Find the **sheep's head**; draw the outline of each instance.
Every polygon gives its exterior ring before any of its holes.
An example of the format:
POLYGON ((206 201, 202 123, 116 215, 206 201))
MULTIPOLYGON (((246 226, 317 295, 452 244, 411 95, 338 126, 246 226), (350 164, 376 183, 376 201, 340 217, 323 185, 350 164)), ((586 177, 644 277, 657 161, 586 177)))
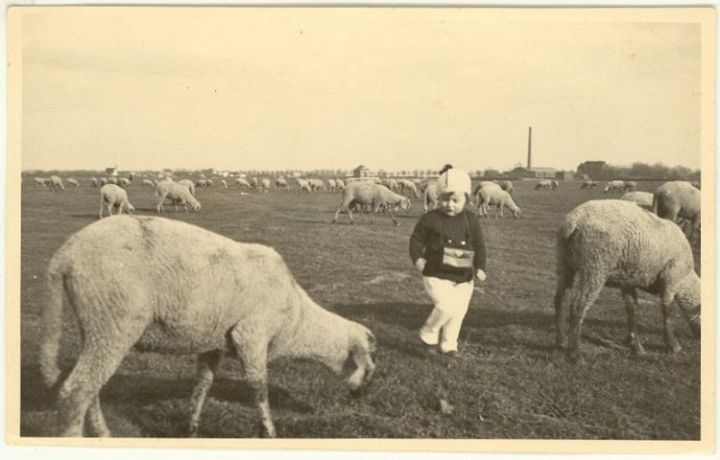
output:
POLYGON ((701 310, 701 290, 700 279, 693 270, 689 275, 685 276, 678 284, 677 288, 676 299, 687 322, 693 334, 696 338, 700 338, 701 310))
POLYGON ((128 203, 126 206, 126 212, 130 214, 134 213, 135 209, 135 208, 132 204, 128 203))
POLYGON ((521 208, 517 206, 515 206, 512 210, 513 215, 516 219, 517 218, 521 215, 521 208))
POLYGON ((376 366, 375 361, 375 354, 377 346, 377 342, 375 336, 367 329, 361 326, 356 336, 351 338, 349 354, 344 366, 344 371, 347 376, 346 383, 354 397, 359 397, 370 382, 374 374, 376 366))
POLYGON ((400 202, 400 208, 404 210, 408 210, 410 209, 412 204, 410 199, 406 197, 400 202))

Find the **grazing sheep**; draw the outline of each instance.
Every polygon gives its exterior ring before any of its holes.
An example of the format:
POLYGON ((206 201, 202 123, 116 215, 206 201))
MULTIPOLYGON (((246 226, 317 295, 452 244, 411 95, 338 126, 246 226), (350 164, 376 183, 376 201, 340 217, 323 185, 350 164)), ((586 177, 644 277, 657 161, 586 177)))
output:
POLYGON ((331 178, 327 180, 328 188, 331 192, 334 192, 336 189, 337 185, 335 180, 331 178))
POLYGON ((183 179, 177 182, 177 183, 181 185, 186 186, 192 195, 195 196, 195 185, 192 180, 188 179, 183 179))
POLYGON ((688 238, 692 238, 693 234, 700 229, 701 221, 701 192, 689 183, 684 181, 671 181, 663 184, 656 189, 653 199, 652 209, 658 216, 675 222, 680 218, 687 220, 690 223, 689 228, 686 232, 688 238))
POLYGON ((252 177, 250 180, 251 187, 254 188, 258 188, 259 183, 257 178, 256 177, 252 177))
POLYGON ((212 179, 208 178, 207 180, 206 178, 206 187, 211 187, 213 184, 214 183, 212 179))
POLYGON ((112 176, 107 178, 107 183, 118 185, 119 183, 118 179, 116 177, 112 177, 112 176))
POLYGON ((438 199, 437 182, 431 182, 426 184, 423 192, 424 196, 423 204, 425 213, 436 208, 437 206, 438 199))
POLYGON ((118 179, 118 185, 124 188, 130 185, 131 182, 130 179, 123 177, 122 177, 118 179))
POLYGON ((260 188, 261 188, 263 192, 267 193, 270 189, 271 183, 269 179, 265 178, 260 181, 260 188))
POLYGON ((52 189, 55 190, 64 191, 64 185, 62 180, 59 176, 53 175, 51 176, 50 177, 50 184, 52 189))
POLYGON ((628 339, 633 352, 640 353, 644 351, 637 335, 635 315, 638 288, 661 297, 666 343, 669 349, 676 352, 680 350, 670 321, 672 302, 677 301, 689 322, 693 333, 699 334, 700 298, 700 279, 694 270, 693 256, 689 243, 675 224, 662 219, 630 202, 618 200, 593 200, 581 204, 567 214, 557 233, 557 268, 558 282, 555 296, 557 344, 560 348, 567 345, 570 358, 577 359, 583 319, 605 285, 620 288, 626 305, 629 327, 628 339), (569 343, 564 329, 569 322, 569 343))
POLYGON ((627 181, 624 183, 623 190, 626 191, 632 191, 636 189, 637 185, 638 184, 634 181, 627 181))
POLYGON ((312 190, 310 184, 308 180, 297 178, 296 180, 297 182, 299 191, 311 192, 312 190))
POLYGON ((503 181, 499 181, 498 184, 500 185, 501 189, 507 192, 511 195, 512 195, 513 191, 513 184, 511 181, 505 180, 503 181))
POLYGON ((92 178, 91 179, 91 186, 95 188, 99 187, 98 186, 98 180, 94 177, 92 178))
POLYGON ((236 184, 240 187, 244 187, 253 188, 253 185, 246 180, 238 177, 238 178, 235 179, 236 184))
POLYGON ((554 192, 555 191, 559 190, 559 181, 557 180, 551 180, 551 188, 554 192))
POLYGON ((77 188, 81 187, 80 186, 79 182, 75 179, 71 177, 66 179, 68 184, 72 185, 77 188))
POLYGON ((103 205, 107 205, 107 211, 109 216, 113 215, 112 211, 116 206, 118 209, 118 214, 122 214, 124 210, 129 213, 133 213, 135 209, 133 205, 129 201, 126 191, 117 185, 113 184, 105 184, 100 190, 100 199, 99 218, 103 219, 103 205))
POLYGON ((652 210, 653 200, 653 194, 648 192, 635 191, 631 191, 626 193, 620 197, 621 200, 633 202, 639 206, 648 210, 652 210))
POLYGON ((410 209, 411 205, 410 199, 404 196, 393 192, 384 186, 366 182, 352 182, 344 189, 342 201, 334 216, 332 223, 336 223, 340 212, 344 208, 347 210, 350 221, 354 224, 351 207, 351 204, 356 203, 363 205, 371 204, 376 213, 383 205, 395 226, 399 225, 391 211, 396 205, 405 210, 410 209))
POLYGON ((341 179, 337 179, 335 180, 336 184, 336 188, 339 190, 344 190, 346 186, 344 181, 341 179))
POLYGON ((222 188, 227 189, 228 187, 227 181, 225 179, 221 179, 220 181, 221 185, 222 188))
POLYGON ((496 208, 495 217, 503 217, 503 208, 506 207, 512 211, 514 217, 519 217, 521 213, 521 209, 517 206, 509 193, 499 187, 486 186, 481 188, 478 194, 478 216, 487 216, 488 206, 493 204, 496 208))
POLYGON ((37 185, 44 187, 47 187, 48 182, 50 181, 49 178, 45 178, 35 177, 34 179, 34 183, 37 185))
POLYGON ((551 180, 547 179, 546 180, 542 180, 537 183, 536 184, 534 188, 536 190, 552 190, 553 185, 551 180))
POLYGON ((156 184, 150 179, 147 179, 147 178, 142 180, 142 185, 146 185, 153 186, 153 188, 156 184))
POLYGON ((401 192, 411 192, 415 198, 419 198, 420 196, 419 192, 415 183, 410 180, 406 179, 399 179, 398 182, 398 187, 401 192))
POLYGON ((157 212, 164 212, 163 201, 168 198, 175 207, 175 211, 177 212, 177 204, 180 203, 184 206, 186 212, 188 212, 188 203, 194 211, 198 211, 201 209, 201 205, 195 198, 186 185, 170 181, 160 181, 156 187, 156 196, 158 199, 156 207, 157 212))
POLYGON ((325 188, 325 184, 323 180, 319 179, 308 179, 308 184, 309 182, 310 187, 313 191, 320 190, 324 190, 325 188))
POLYGON ((99 179, 99 184, 101 187, 107 184, 108 182, 107 178, 103 177, 99 179))
POLYGON ((625 182, 622 180, 612 180, 614 181, 609 181, 606 185, 603 191, 603 193, 612 192, 621 192, 625 190, 625 182))
POLYGON ((82 436, 85 428, 92 436, 111 436, 100 407, 99 392, 131 349, 171 354, 198 354, 197 384, 192 392, 189 431, 191 437, 198 434, 201 412, 222 355, 234 356, 242 361, 246 380, 254 393, 254 400, 262 422, 261 435, 274 437, 276 433, 269 407, 267 384, 267 363, 280 357, 307 358, 319 361, 344 380, 355 396, 371 381, 375 368, 376 338, 366 327, 330 312, 315 303, 295 280, 280 255, 272 248, 257 244, 241 243, 183 222, 155 217, 116 216, 87 226, 70 237, 51 258, 47 273, 48 303, 42 317, 45 328, 40 355, 40 367, 45 383, 52 387, 59 379, 58 357, 63 324, 63 305, 67 304, 76 313, 83 340, 77 362, 69 375, 59 387, 58 404, 60 436, 82 436))
MULTIPOLYGON (((207 180, 205 179, 199 179, 194 185, 199 188, 203 187, 207 187, 207 180)), ((194 190, 190 191, 194 194, 194 190)), ((181 180, 180 182, 182 182, 181 180)))
POLYGON ((289 185, 287 181, 284 177, 281 176, 277 178, 275 182, 278 189, 283 188, 287 190, 289 190, 289 185))
POLYGON ((598 184, 598 182, 593 180, 584 180, 581 185, 581 189, 588 189, 597 188, 598 184))

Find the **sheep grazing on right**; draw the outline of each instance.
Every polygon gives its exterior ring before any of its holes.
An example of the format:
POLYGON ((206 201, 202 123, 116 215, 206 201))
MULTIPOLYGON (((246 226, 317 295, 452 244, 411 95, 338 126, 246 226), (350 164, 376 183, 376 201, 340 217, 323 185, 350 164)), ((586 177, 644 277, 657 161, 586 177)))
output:
POLYGON ((135 209, 133 205, 129 201, 126 191, 117 185, 113 184, 106 184, 100 188, 100 201, 99 218, 103 219, 103 206, 107 205, 107 211, 109 216, 113 215, 112 210, 117 207, 118 209, 118 214, 122 214, 124 210, 129 213, 133 213, 135 209))
POLYGON ((439 197, 437 189, 437 182, 432 181, 424 185, 423 196, 424 194, 423 202, 424 212, 426 213, 430 210, 436 209, 439 197))
POLYGON ((620 197, 621 200, 633 202, 644 209, 651 210, 653 203, 653 194, 648 192, 635 191, 631 191, 626 193, 620 197))
POLYGON ((496 209, 495 217, 503 217, 503 208, 506 207, 512 211, 514 217, 519 217, 521 213, 521 209, 515 203, 510 194, 506 191, 501 189, 500 186, 495 187, 491 186, 485 186, 480 189, 478 195, 478 216, 487 216, 489 206, 494 205, 496 209))
POLYGON ((78 188, 80 187, 80 183, 75 179, 71 177, 72 178, 67 178, 67 183, 74 186, 74 187, 78 188))
POLYGON ((534 189, 537 190, 557 190, 558 186, 558 185, 557 181, 547 179, 539 181, 535 186, 534 189))
POLYGON ((86 431, 95 436, 111 436, 100 407, 100 391, 131 349, 171 354, 198 354, 198 379, 191 398, 189 435, 198 435, 201 412, 223 353, 242 360, 246 381, 254 393, 255 404, 262 421, 261 435, 271 437, 276 435, 268 401, 267 380, 268 362, 281 357, 314 359, 344 379, 353 394, 358 396, 372 379, 375 368, 376 338, 366 327, 326 310, 313 301, 293 277, 281 256, 273 249, 264 245, 241 243, 184 222, 156 217, 115 216, 89 225, 73 235, 58 249, 49 262, 46 279, 49 297, 43 316, 44 332, 40 349, 40 367, 45 383, 52 388, 59 379, 58 357, 63 326, 63 304, 76 313, 83 340, 77 361, 69 375, 58 387, 59 435, 79 437, 86 431))
POLYGON ((195 198, 187 186, 173 181, 160 181, 156 187, 156 196, 158 199, 156 207, 158 213, 164 211, 163 201, 168 198, 175 207, 175 211, 177 212, 177 204, 179 203, 183 205, 187 213, 188 211, 188 203, 194 211, 198 211, 201 209, 201 205, 195 198))
POLYGON ((410 209, 411 205, 410 199, 404 196, 391 191, 387 187, 367 182, 351 182, 343 191, 342 201, 335 214, 332 223, 336 223, 339 215, 343 208, 347 210, 350 221, 354 225, 354 220, 352 214, 352 204, 366 205, 371 204, 376 212, 383 206, 387 212, 395 226, 399 225, 393 214, 392 210, 397 206, 405 210, 410 209))
POLYGON ((598 182, 593 180, 584 180, 581 185, 581 189, 590 189, 597 188, 598 184, 598 182))
POLYGON ((287 181, 284 177, 280 176, 281 177, 276 178, 275 182, 278 189, 283 188, 287 190, 289 190, 289 185, 287 181))
POLYGON ((253 185, 246 180, 238 177, 238 178, 235 179, 236 184, 240 187, 244 187, 253 188, 253 185))
POLYGON ((568 356, 573 360, 577 359, 583 319, 605 286, 620 288, 625 302, 628 319, 628 341, 634 353, 641 354, 644 350, 637 336, 635 313, 637 306, 637 288, 660 296, 664 321, 665 341, 668 348, 677 353, 681 348, 674 334, 671 319, 673 301, 677 302, 685 316, 694 335, 700 336, 700 279, 694 270, 694 262, 690 244, 676 225, 642 209, 632 202, 617 200, 591 200, 578 206, 567 214, 557 233, 557 289, 554 299, 556 314, 556 340, 559 347, 567 347, 568 356), (569 342, 565 332, 569 323, 569 342))
POLYGON ((682 181, 671 181, 663 184, 656 189, 653 199, 652 206, 653 211, 660 217, 676 222, 680 218, 689 221, 689 229, 684 231, 689 239, 700 230, 701 222, 701 192, 688 182, 682 181))

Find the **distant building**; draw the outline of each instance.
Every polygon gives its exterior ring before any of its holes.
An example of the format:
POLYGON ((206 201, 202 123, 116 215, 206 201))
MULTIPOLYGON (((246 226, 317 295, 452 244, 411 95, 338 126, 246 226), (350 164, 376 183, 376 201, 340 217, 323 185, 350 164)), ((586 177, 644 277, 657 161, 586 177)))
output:
POLYGON ((575 173, 571 171, 560 171, 556 174, 555 179, 565 181, 573 181, 575 178, 575 173))
POLYGON ((117 166, 113 167, 107 167, 105 171, 107 175, 113 176, 117 176, 118 175, 117 168, 118 170, 117 166))
MULTIPOLYGON (((554 168, 537 167, 529 168, 520 167, 516 167, 508 174, 511 179, 555 179, 558 172, 558 170, 554 168)), ((487 177, 487 171, 486 174, 487 177)))
POLYGON ((360 178, 366 177, 370 177, 372 174, 369 168, 368 168, 363 165, 360 165, 354 169, 353 172, 353 177, 360 178))

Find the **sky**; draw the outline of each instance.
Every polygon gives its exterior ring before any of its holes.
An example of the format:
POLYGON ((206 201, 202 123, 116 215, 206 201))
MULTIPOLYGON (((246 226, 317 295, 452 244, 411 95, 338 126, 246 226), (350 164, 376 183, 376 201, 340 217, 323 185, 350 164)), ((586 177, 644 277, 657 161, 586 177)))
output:
POLYGON ((26 9, 22 14, 22 169, 101 169, 116 165, 122 170, 173 168, 261 169, 350 169, 362 163, 374 170, 438 169, 447 162, 469 170, 494 168, 504 170, 526 162, 529 125, 533 127, 533 166, 573 169, 584 160, 601 160, 624 166, 636 161, 700 168, 701 28, 698 22, 676 20, 670 15, 658 20, 616 9, 613 21, 588 9, 570 14, 563 10, 547 10, 535 15, 526 12, 463 8, 84 8, 26 9))

